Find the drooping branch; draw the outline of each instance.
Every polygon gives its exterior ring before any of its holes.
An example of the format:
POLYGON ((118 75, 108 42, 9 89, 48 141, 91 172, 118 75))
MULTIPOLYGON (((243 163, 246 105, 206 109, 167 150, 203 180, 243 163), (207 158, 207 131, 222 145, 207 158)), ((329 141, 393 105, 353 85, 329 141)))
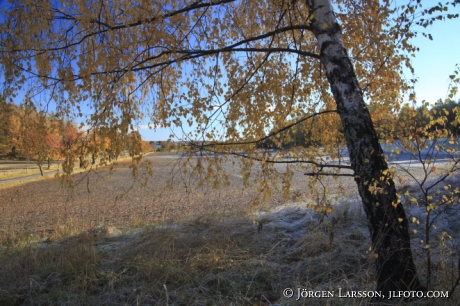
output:
POLYGON ((317 112, 298 120, 293 123, 286 126, 276 131, 272 132, 268 135, 263 137, 256 140, 243 142, 213 142, 205 144, 201 144, 201 147, 202 151, 205 147, 214 146, 220 146, 237 145, 254 144, 262 142, 267 139, 283 132, 307 120, 317 116, 320 115, 330 113, 337 113, 337 111, 335 110, 327 110, 325 111, 317 112))
MULTIPOLYGON (((73 75, 71 81, 75 81, 90 76, 90 77, 101 75, 126 73, 130 71, 135 72, 146 71, 160 67, 162 68, 154 72, 158 72, 171 65, 207 56, 231 52, 249 52, 272 53, 276 52, 283 53, 291 53, 313 58, 319 59, 320 55, 311 52, 288 48, 277 48, 273 47, 265 48, 237 48, 225 47, 220 49, 206 50, 184 50, 166 51, 156 55, 145 59, 137 63, 131 67, 120 69, 114 69, 110 71, 99 71, 90 73, 88 76, 77 75, 73 75), (161 57, 175 54, 183 54, 183 56, 176 58, 144 66, 142 65, 161 57)), ((42 75, 30 70, 25 69, 21 66, 16 65, 18 69, 34 75, 35 77, 53 80, 56 81, 62 81, 61 79, 47 75, 42 75)))
MULTIPOLYGON (((322 164, 315 161, 309 160, 290 160, 286 161, 274 160, 269 160, 235 152, 228 152, 227 155, 235 156, 256 161, 267 163, 276 164, 310 164, 315 166, 321 169, 326 168, 349 169, 353 167, 345 165, 327 164, 322 164)), ((199 144, 199 145, 191 141, 190 147, 195 150, 191 152, 204 151, 208 152, 212 154, 221 154, 223 152, 206 149, 203 148, 208 145, 199 144)))
MULTIPOLYGON (((355 177, 355 175, 353 174, 345 174, 339 173, 321 172, 311 172, 309 173, 304 173, 305 176, 326 176, 349 177, 355 177)), ((350 167, 346 167, 350 169, 352 168, 350 167)))
POLYGON ((291 160, 287 161, 267 160, 263 159, 252 156, 244 155, 233 152, 228 154, 257 161, 262 162, 276 164, 289 164, 293 163, 298 164, 311 164, 317 167, 322 168, 331 168, 348 169, 352 169, 351 166, 344 165, 326 164, 321 164, 317 162, 309 160, 291 160))
POLYGON ((115 70, 108 72, 104 72, 104 71, 92 73, 91 75, 105 74, 110 73, 117 73, 130 71, 134 72, 156 68, 160 66, 169 66, 169 65, 203 57, 218 54, 232 52, 258 52, 263 53, 284 52, 296 54, 307 57, 319 59, 319 55, 311 52, 288 48, 272 48, 274 47, 266 48, 236 48, 225 47, 220 49, 202 50, 184 50, 166 51, 151 57, 145 59, 129 69, 115 70), (168 55, 172 55, 175 54, 185 54, 178 58, 143 66, 141 65, 158 58, 168 55))
MULTIPOLYGON (((19 51, 17 52, 28 51, 53 51, 64 50, 71 47, 78 45, 87 39, 93 36, 105 33, 111 31, 135 27, 140 26, 147 23, 151 23, 156 21, 160 18, 164 19, 168 18, 173 17, 180 14, 190 12, 202 8, 206 8, 214 6, 217 6, 228 3, 235 2, 235 0, 222 0, 214 2, 214 1, 209 2, 205 2, 197 1, 181 9, 171 12, 160 17, 157 16, 143 19, 138 21, 126 24, 122 24, 114 26, 111 26, 105 22, 97 19, 92 19, 90 23, 99 25, 106 28, 85 35, 79 40, 75 42, 61 47, 42 49, 33 49, 29 48, 26 50, 17 49, 12 51, 19 51)), ((56 17, 55 20, 63 20, 68 21, 79 22, 79 20, 74 16, 66 13, 58 9, 54 9, 54 12, 62 15, 62 17, 56 17)))
MULTIPOLYGON (((169 18, 178 15, 182 13, 186 13, 197 9, 204 8, 208 8, 213 6, 217 6, 228 3, 235 2, 235 0, 222 0, 218 1, 205 2, 197 1, 181 9, 169 13, 160 17, 163 19, 169 18)), ((139 26, 143 24, 150 23, 154 22, 160 18, 158 17, 149 17, 151 18, 146 18, 132 23, 124 24, 113 26, 108 25, 108 24, 96 19, 92 20, 91 23, 99 24, 103 26, 107 27, 107 30, 115 30, 129 28, 139 26)))
MULTIPOLYGON (((166 52, 162 52, 154 57, 150 57, 142 62, 146 62, 163 56, 175 54, 201 55, 197 57, 227 52, 288 52, 319 59, 321 56, 312 52, 303 51, 298 49, 284 48, 236 48, 236 47, 273 36, 279 34, 296 30, 305 30, 312 31, 310 26, 303 24, 292 25, 276 29, 260 35, 244 39, 228 46, 219 49, 203 50, 170 50, 166 52)), ((78 45, 88 38, 93 36, 102 34, 110 30, 111 31, 129 28, 153 22, 159 18, 157 17, 154 17, 138 21, 134 23, 115 26, 111 26, 103 22, 97 20, 93 20, 90 22, 105 26, 107 28, 84 35, 80 40, 60 47, 41 49, 28 48, 27 50, 19 49, 13 49, 8 51, 15 52, 31 51, 38 52, 44 52, 64 50, 78 45)), ((197 2, 180 10, 167 14, 163 18, 165 19, 176 15, 180 13, 187 12, 195 9, 219 5, 236 1, 234 0, 223 0, 215 3, 202 3, 197 6, 197 2)), ((56 11, 67 16, 60 19, 70 20, 77 22, 78 20, 74 17, 57 10, 56 11)), ((148 67, 144 67, 144 69, 155 68, 149 65, 148 67)), ((185 59, 197 58, 195 56, 190 58, 182 58, 185 59)))
MULTIPOLYGON (((235 156, 269 164, 308 164, 313 165, 321 169, 320 172, 324 168, 349 169, 353 167, 345 165, 327 164, 322 164, 312 160, 307 160, 299 159, 282 161, 282 160, 265 159, 236 152, 228 152, 227 155, 235 156)), ((191 148, 191 152, 203 151, 205 146, 208 146, 208 144, 198 144, 194 142, 190 142, 189 144, 191 148)), ((208 149, 207 152, 214 154, 222 154, 222 152, 208 149)), ((354 176, 346 174, 342 176, 354 176)), ((315 175, 323 175, 321 174, 316 173, 315 175)), ((324 174, 325 175, 335 175, 333 174, 329 174, 324 174)))

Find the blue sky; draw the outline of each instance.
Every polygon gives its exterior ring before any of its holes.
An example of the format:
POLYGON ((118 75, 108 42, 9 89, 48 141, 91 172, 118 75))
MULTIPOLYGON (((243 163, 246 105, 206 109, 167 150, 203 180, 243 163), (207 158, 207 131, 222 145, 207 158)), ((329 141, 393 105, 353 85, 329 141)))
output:
MULTIPOLYGON (((448 93, 450 82, 449 75, 453 74, 456 64, 460 64, 460 36, 459 32, 460 26, 460 19, 456 19, 443 21, 438 21, 424 30, 434 36, 432 41, 420 34, 412 41, 414 45, 418 46, 420 50, 412 61, 418 81, 415 86, 415 90, 419 106, 423 100, 433 103, 441 98, 445 99, 448 93)), ((166 129, 149 130, 145 125, 139 130, 144 140, 165 140, 169 138, 172 130, 166 129)), ((432 0, 427 0, 423 2, 424 8, 437 4, 438 1, 432 0)), ((460 13, 460 5, 454 9, 450 9, 449 13, 460 13)), ((178 138, 182 136, 182 131, 176 130, 178 138)), ((407 71, 406 78, 412 78, 411 74, 407 71)), ((6 3, 4 0, 0 0, 0 4, 6 3)), ((457 95, 456 100, 460 99, 460 95, 457 95)))
MULTIPOLYGON (((421 105, 422 100, 432 103, 436 102, 440 98, 444 100, 448 94, 450 82, 449 75, 453 74, 456 64, 460 64, 460 31, 460 18, 451 20, 438 21, 424 30, 432 35, 433 40, 430 40, 419 33, 412 41, 414 45, 418 46, 420 50, 412 61, 416 77, 418 81, 415 86, 415 90, 417 97, 417 105, 421 105)), ((144 140, 166 140, 171 133, 169 129, 158 129, 155 131, 147 129, 139 129, 144 140)), ((426 1, 425 8, 431 5, 436 5, 437 1, 426 1)), ((452 10, 448 13, 460 13, 460 7, 456 6, 455 11, 452 10)), ((413 77, 408 70, 405 76, 409 79, 413 77)), ((182 132, 178 132, 178 136, 182 136, 182 132)), ((460 99, 460 95, 457 95, 456 100, 460 99)))
MULTIPOLYGON (((415 87, 415 91, 417 95, 417 102, 419 103, 423 100, 433 103, 440 98, 445 99, 448 92, 450 82, 449 75, 453 74, 456 64, 460 64, 460 35, 458 31, 460 30, 460 19, 456 19, 443 21, 438 21, 426 29, 427 33, 432 34, 433 40, 431 41, 419 34, 413 41, 415 45, 419 47, 420 51, 412 61, 418 81, 415 87)), ((460 13, 460 8, 456 7, 456 13, 460 13)), ((458 95, 457 100, 460 98, 458 95)))

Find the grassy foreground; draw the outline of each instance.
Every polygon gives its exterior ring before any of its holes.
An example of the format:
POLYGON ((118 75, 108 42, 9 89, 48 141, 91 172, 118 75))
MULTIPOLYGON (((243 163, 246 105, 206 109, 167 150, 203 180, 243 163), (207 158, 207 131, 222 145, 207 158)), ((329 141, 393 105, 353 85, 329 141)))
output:
MULTIPOLYGON (((251 218, 237 217, 221 222, 205 217, 178 224, 166 224, 119 231, 111 227, 97 227, 85 232, 55 241, 25 242, 4 249, 0 258, 0 305, 368 305, 370 299, 338 298, 340 287, 343 293, 352 290, 374 290, 374 267, 370 265, 372 254, 368 252, 369 238, 359 213, 350 211, 348 206, 336 211, 333 217, 319 224, 314 214, 296 202, 283 208, 261 214, 255 218, 265 225, 260 232, 251 218), (298 289, 335 292, 332 298, 298 298, 298 289), (283 291, 286 287, 294 289, 294 296, 290 299, 283 297, 283 291), (300 230, 295 227, 300 223, 308 225, 300 230)), ((458 305, 458 294, 448 299, 420 300, 410 303, 416 305, 458 305)), ((384 302, 398 302, 396 299, 384 302)))
MULTIPOLYGON (((55 181, 44 180, 1 191, 0 200, 3 204, 0 219, 0 305, 369 305, 370 298, 339 298, 339 287, 343 295, 353 291, 366 291, 375 289, 375 271, 366 220, 356 196, 340 197, 334 211, 323 219, 315 212, 306 208, 307 196, 297 189, 292 192, 291 202, 282 201, 275 195, 269 204, 255 208, 248 205, 253 194, 241 190, 237 173, 232 176, 235 180, 230 187, 220 191, 205 188, 180 190, 185 182, 177 181, 174 190, 165 193, 159 181, 169 177, 174 166, 170 161, 162 160, 156 163, 155 182, 143 188, 121 189, 130 184, 131 173, 128 165, 119 168, 114 172, 82 173, 75 175, 75 185, 72 192, 53 185, 55 181), (298 291, 305 289, 312 292, 332 292, 335 296, 326 298, 298 297, 298 291), (293 289, 293 298, 286 298, 283 294, 286 288, 293 289), (122 190, 125 196, 117 198, 122 190)), ((431 290, 449 290, 457 275, 456 255, 449 257, 446 249, 436 262, 434 286, 431 290)), ((413 300, 410 305, 459 305, 460 296, 458 290, 449 298, 413 300)), ((414 246, 417 263, 423 281, 424 251, 414 246)), ((403 304, 398 299, 385 300, 384 303, 403 304)))
MULTIPOLYGON (((151 226, 111 237, 105 233, 89 231, 51 243, 24 243, 5 249, 0 258, 2 269, 0 276, 0 305, 49 305, 54 304, 77 305, 268 305, 277 303, 295 305, 323 305, 324 299, 288 299, 283 297, 283 288, 304 288, 336 291, 340 286, 344 290, 372 290, 373 268, 369 266, 366 254, 368 238, 365 232, 359 231, 353 234, 345 234, 344 227, 355 227, 356 219, 347 217, 344 212, 337 222, 333 238, 326 220, 320 227, 313 221, 302 231, 295 230, 289 225, 306 221, 312 217, 311 212, 299 207, 289 207, 263 216, 264 227, 260 232, 250 218, 241 217, 217 223, 209 218, 202 218, 186 223, 151 226)), ((336 298, 328 299, 328 305, 354 305, 357 301, 336 298)))

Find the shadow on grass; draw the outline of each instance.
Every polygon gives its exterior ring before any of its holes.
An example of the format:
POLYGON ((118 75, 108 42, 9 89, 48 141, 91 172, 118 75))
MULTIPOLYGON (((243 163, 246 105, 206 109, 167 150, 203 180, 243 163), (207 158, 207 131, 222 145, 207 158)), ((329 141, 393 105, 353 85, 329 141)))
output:
MULTIPOLYGON (((291 203, 280 208, 253 216, 239 216, 221 221, 207 215, 183 223, 154 225, 121 232, 109 227, 98 227, 48 243, 21 243, 4 249, 0 256, 0 305, 7 305, 327 305, 369 305, 370 299, 347 299, 338 297, 339 290, 374 290, 374 269, 369 251, 370 241, 366 228, 364 215, 358 209, 352 210, 349 204, 342 205, 320 223, 314 212, 305 208, 305 203, 291 203), (297 298, 299 288, 315 291, 331 291, 336 295, 331 298, 297 298), (289 299, 283 296, 284 288, 293 288, 294 296, 289 299)), ((441 301, 416 301, 417 305, 433 304, 448 305, 450 301, 455 306, 455 298, 441 301)))

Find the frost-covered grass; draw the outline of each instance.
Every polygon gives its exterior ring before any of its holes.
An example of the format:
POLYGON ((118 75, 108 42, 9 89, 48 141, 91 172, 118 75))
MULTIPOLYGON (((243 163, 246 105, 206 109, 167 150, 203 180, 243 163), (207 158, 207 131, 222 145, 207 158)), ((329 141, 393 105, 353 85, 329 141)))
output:
MULTIPOLYGON (((275 192, 271 200, 258 206, 250 206, 257 191, 242 188, 238 173, 231 168, 231 186, 222 190, 215 190, 206 186, 193 189, 183 184, 191 181, 177 180, 172 190, 165 191, 162 184, 171 174, 174 164, 166 159, 155 161, 154 180, 143 189, 134 184, 127 164, 111 172, 105 172, 75 175, 75 189, 71 192, 51 182, 36 182, 13 189, 3 189, 0 198, 4 204, 0 222, 2 241, 0 255, 0 305, 368 305, 370 299, 347 299, 337 297, 339 288, 344 292, 355 290, 373 290, 375 286, 375 271, 366 217, 356 194, 353 179, 326 180, 334 210, 326 216, 305 207, 317 202, 318 196, 307 192, 301 174, 296 174, 289 198, 285 199, 275 192), (334 291, 334 298, 297 298, 297 290, 334 291), (282 296, 285 288, 294 289, 294 297, 289 299, 282 296), (340 193, 341 188, 346 190, 345 196, 340 193)), ((455 247, 459 225, 458 211, 452 209, 441 216, 434 232, 432 290, 449 290, 458 274, 458 257, 455 247), (449 232, 452 237, 439 238, 443 231, 449 232)), ((423 279, 425 271, 425 250, 420 244, 420 228, 412 241, 416 262, 423 279)), ((412 301, 413 305, 458 305, 459 288, 451 299, 412 301)), ((407 207, 408 215, 423 220, 423 207, 407 207)), ((412 230, 422 226, 412 222, 412 230)))

